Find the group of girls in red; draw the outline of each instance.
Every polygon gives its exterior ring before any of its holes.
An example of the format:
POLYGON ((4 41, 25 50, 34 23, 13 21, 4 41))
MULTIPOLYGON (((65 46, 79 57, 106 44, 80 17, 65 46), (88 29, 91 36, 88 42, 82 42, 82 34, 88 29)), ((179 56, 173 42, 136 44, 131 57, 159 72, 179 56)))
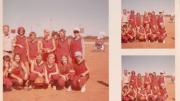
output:
POLYGON ((127 19, 128 20, 123 20, 121 28, 122 31, 120 32, 122 33, 121 36, 122 43, 134 42, 135 41, 144 42, 148 41, 149 42, 154 42, 165 43, 165 38, 167 37, 167 33, 166 31, 164 17, 163 12, 159 12, 159 13, 157 16, 154 11, 150 12, 144 12, 143 16, 142 14, 141 16, 139 12, 135 13, 135 11, 131 10, 128 15, 127 10, 123 10, 123 19, 127 19))
POLYGON ((136 74, 135 70, 134 72, 133 70, 129 76, 129 82, 125 82, 127 83, 123 84, 122 93, 122 101, 166 101, 168 97, 168 95, 165 84, 165 79, 163 71, 162 73, 161 71, 160 75, 156 75, 156 73, 155 72, 151 73, 145 73, 145 75, 141 75, 140 73, 136 74))
POLYGON ((51 87, 54 89, 67 89, 67 91, 75 90, 79 90, 84 93, 86 89, 85 85, 89 77, 89 71, 84 58, 84 50, 83 40, 80 33, 80 30, 77 28, 73 29, 74 37, 69 39, 66 35, 66 30, 62 29, 58 32, 52 32, 51 34, 49 30, 44 30, 44 38, 38 38, 35 32, 31 32, 27 38, 25 35, 25 31, 24 27, 19 27, 17 33, 19 34, 15 38, 13 44, 13 52, 12 56, 4 55, 3 58, 3 86, 5 91, 14 89, 33 88, 46 88, 51 87))

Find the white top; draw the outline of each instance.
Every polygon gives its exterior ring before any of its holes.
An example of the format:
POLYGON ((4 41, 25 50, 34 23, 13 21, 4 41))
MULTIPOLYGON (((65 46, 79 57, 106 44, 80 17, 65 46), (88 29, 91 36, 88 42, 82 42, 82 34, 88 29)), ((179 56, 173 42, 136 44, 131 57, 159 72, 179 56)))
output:
POLYGON ((122 14, 122 23, 124 23, 128 22, 128 14, 124 15, 126 14, 122 14))
POLYGON ((122 82, 124 84, 131 82, 130 81, 130 75, 123 75, 122 82))
POLYGON ((15 37, 15 35, 12 35, 10 32, 8 36, 3 36, 3 50, 6 51, 12 51, 13 47, 13 41, 15 37))

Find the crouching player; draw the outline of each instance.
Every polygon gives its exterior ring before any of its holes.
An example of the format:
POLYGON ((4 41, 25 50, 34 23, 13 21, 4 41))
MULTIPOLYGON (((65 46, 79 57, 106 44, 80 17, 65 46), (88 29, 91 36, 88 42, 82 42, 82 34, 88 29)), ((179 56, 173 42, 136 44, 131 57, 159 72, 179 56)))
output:
POLYGON ((9 71, 10 72, 10 76, 13 83, 13 86, 17 88, 18 89, 22 89, 25 85, 28 80, 28 72, 27 68, 26 68, 24 63, 22 62, 19 54, 15 54, 14 57, 14 59, 12 63, 12 66, 9 71))
POLYGON ((144 27, 143 26, 142 24, 141 26, 137 28, 137 35, 136 36, 139 41, 146 41, 146 36, 147 38, 144 27))
POLYGON ((42 59, 42 56, 39 54, 36 58, 36 60, 31 62, 31 72, 29 78, 30 82, 30 86, 31 85, 36 88, 37 87, 43 87, 44 86, 45 87, 44 83, 45 84, 44 80, 45 82, 44 73, 44 65, 45 65, 42 59))
POLYGON ((71 88, 70 81, 74 75, 75 74, 75 70, 74 72, 72 65, 68 59, 68 56, 63 55, 61 58, 61 63, 57 66, 59 66, 60 77, 58 81, 58 83, 60 87, 60 89, 62 89, 66 87, 68 88, 67 91, 71 91, 71 88))
POLYGON ((12 84, 12 82, 10 78, 9 77, 10 61, 10 57, 7 55, 6 54, 3 58, 3 89, 4 91, 8 91, 11 90, 12 84))
POLYGON ((57 86, 58 88, 60 84, 58 84, 58 81, 60 77, 59 75, 59 71, 58 66, 55 62, 55 55, 53 53, 49 53, 51 54, 48 54, 47 61, 44 68, 45 68, 45 81, 48 85, 48 87, 53 87, 54 90, 56 90, 57 86))
POLYGON ((157 37, 158 38, 158 42, 163 43, 165 43, 165 38, 167 37, 167 33, 165 28, 163 24, 161 24, 159 29, 159 33, 157 37))
POLYGON ((156 25, 153 25, 151 28, 151 34, 148 35, 148 40, 151 42, 157 41, 157 36, 159 33, 158 29, 156 25))
POLYGON ((82 53, 80 51, 76 51, 75 54, 75 58, 76 62, 75 62, 73 67, 75 71, 75 74, 72 79, 73 79, 71 82, 73 88, 75 89, 79 89, 82 91, 80 92, 85 92, 86 90, 85 84, 89 78, 89 71, 84 59, 83 58, 82 53))

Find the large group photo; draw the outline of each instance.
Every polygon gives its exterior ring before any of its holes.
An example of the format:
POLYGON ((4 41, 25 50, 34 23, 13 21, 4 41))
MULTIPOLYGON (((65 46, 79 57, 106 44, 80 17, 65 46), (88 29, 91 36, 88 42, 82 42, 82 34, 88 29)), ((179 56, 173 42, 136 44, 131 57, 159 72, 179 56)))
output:
POLYGON ((122 80, 121 101, 175 101, 175 60, 174 56, 123 56, 122 59, 122 63, 123 67, 122 72, 122 80))
POLYGON ((122 0, 122 5, 121 24, 121 38, 122 48, 174 48, 175 46, 175 14, 174 12, 175 8, 174 0, 157 0, 149 1, 137 0, 133 1, 127 0, 122 0))
POLYGON ((4 0, 3 5, 4 14, 3 15, 3 60, 3 101, 47 101, 52 100, 57 101, 61 100, 62 101, 93 101, 99 96, 101 100, 108 101, 108 86, 109 88, 108 79, 108 54, 109 50, 108 45, 109 38, 108 33, 108 14, 107 10, 108 2, 103 0, 96 1, 94 0, 90 1, 84 0, 86 1, 81 0, 70 2, 63 0, 57 0, 53 1, 47 0, 33 0, 29 1, 17 0, 12 1, 10 0, 4 0), (95 16, 91 14, 94 10, 92 6, 97 9, 95 16), (68 4, 72 9, 66 9, 68 4), (26 4, 26 8, 22 7, 26 4), (86 13, 89 11, 88 16, 86 13), (80 6, 77 9, 76 6, 80 6))

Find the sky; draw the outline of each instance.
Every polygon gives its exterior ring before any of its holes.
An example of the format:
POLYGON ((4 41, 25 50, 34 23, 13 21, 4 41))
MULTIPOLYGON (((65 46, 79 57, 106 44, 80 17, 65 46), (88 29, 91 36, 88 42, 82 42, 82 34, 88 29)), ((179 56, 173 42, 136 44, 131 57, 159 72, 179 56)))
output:
POLYGON ((174 14, 175 8, 175 1, 173 0, 122 0, 122 7, 123 9, 134 10, 140 12, 141 14, 145 11, 152 11, 154 10, 156 12, 163 11, 163 9, 165 13, 168 14, 174 14))
POLYGON ((101 32, 108 32, 108 0, 4 0, 3 5, 3 23, 6 24, 10 25, 11 28, 16 28, 19 26, 24 26, 26 29, 28 34, 31 31, 35 31, 39 35, 43 35, 43 32, 44 28, 51 30, 61 30, 59 29, 64 28, 66 29, 68 34, 72 34, 72 30, 75 28, 79 27, 83 27, 85 30, 85 34, 98 34, 101 32))
POLYGON ((135 70, 136 72, 144 74, 146 72, 157 72, 159 74, 160 71, 164 71, 166 74, 170 74, 171 75, 175 73, 175 57, 173 56, 123 56, 122 59, 122 68, 128 70, 135 70))

